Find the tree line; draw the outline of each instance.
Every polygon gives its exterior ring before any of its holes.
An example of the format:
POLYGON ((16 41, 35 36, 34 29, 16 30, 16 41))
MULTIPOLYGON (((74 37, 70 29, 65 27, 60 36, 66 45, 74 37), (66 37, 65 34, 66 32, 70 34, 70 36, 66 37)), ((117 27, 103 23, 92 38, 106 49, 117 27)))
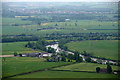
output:
MULTIPOLYGON (((118 33, 97 33, 99 32, 95 33, 89 32, 91 33, 71 33, 67 34, 61 33, 56 33, 48 34, 41 36, 48 40, 56 40, 67 39, 68 42, 68 40, 71 41, 75 41, 90 40, 120 40, 119 35, 118 33)), ((5 36, 5 34, 2 38, 2 42, 11 42, 26 41, 36 41, 41 37, 33 35, 30 36, 22 34, 20 35, 13 35, 12 37, 8 35, 5 36)))

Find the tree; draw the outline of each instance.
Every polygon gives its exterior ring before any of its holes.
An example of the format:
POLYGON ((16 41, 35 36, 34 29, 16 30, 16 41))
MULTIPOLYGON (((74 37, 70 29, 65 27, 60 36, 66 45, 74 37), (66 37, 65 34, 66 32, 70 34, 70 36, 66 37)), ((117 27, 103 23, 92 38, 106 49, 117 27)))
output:
POLYGON ((79 53, 75 53, 75 58, 76 62, 82 62, 83 61, 82 57, 80 57, 79 53))
POLYGON ((68 49, 68 47, 67 46, 63 46, 63 48, 66 52, 68 49))
POLYGON ((57 61, 56 56, 57 55, 53 54, 51 55, 52 61, 56 61, 55 62, 57 61))
POLYGON ((59 54, 62 56, 67 57, 66 52, 64 51, 61 51, 63 52, 59 54))
POLYGON ((110 65, 108 63, 107 66, 107 72, 110 73, 112 72, 112 69, 110 65))
POLYGON ((17 52, 14 52, 14 56, 17 56, 18 55, 17 52))
POLYGON ((91 62, 91 58, 89 57, 88 57, 84 60, 87 62, 91 62))
POLYGON ((82 62, 83 61, 82 57, 79 56, 77 60, 75 61, 78 62, 82 62))
POLYGON ((75 26, 77 26, 77 23, 75 23, 75 26))
POLYGON ((61 60, 62 61, 66 62, 66 58, 63 56, 61 60))
POLYGON ((97 73, 99 73, 100 69, 100 67, 97 67, 96 70, 97 73))
POLYGON ((49 58, 47 58, 46 61, 49 62, 49 58))
POLYGON ((46 40, 45 40, 42 38, 40 38, 36 43, 32 42, 31 44, 30 40, 25 46, 26 47, 34 49, 39 49, 45 51, 46 51, 46 49, 45 45, 47 44, 46 40))
POLYGON ((59 58, 58 56, 57 61, 60 62, 60 57, 59 58))
POLYGON ((29 48, 33 47, 32 46, 30 42, 30 41, 24 46, 29 48))
POLYGON ((67 54, 69 55, 67 56, 70 61, 71 59, 71 62, 74 58, 75 57, 71 54, 67 54))
POLYGON ((19 54, 20 57, 22 57, 22 54, 19 54))
POLYGON ((74 54, 74 60, 76 60, 78 56, 79 52, 77 51, 75 51, 74 54))
POLYGON ((67 61, 70 62, 70 60, 67 61))
POLYGON ((89 54, 85 51, 83 51, 83 53, 85 56, 89 56, 89 54))
POLYGON ((58 24, 55 24, 55 26, 58 26, 58 24))
POLYGON ((50 47, 48 47, 48 53, 55 53, 55 49, 50 47))
POLYGON ((38 22, 39 27, 41 24, 41 22, 38 22))

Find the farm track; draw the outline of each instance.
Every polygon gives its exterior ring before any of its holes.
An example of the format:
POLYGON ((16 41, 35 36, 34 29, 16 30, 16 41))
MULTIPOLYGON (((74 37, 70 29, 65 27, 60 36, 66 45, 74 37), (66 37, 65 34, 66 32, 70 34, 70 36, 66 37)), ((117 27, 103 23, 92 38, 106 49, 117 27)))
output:
POLYGON ((14 55, 0 55, 0 57, 14 57, 14 55))
POLYGON ((32 74, 32 73, 45 71, 52 70, 54 68, 58 68, 59 67, 71 65, 76 63, 75 61, 74 63, 66 64, 62 65, 49 68, 37 70, 28 72, 17 74, 5 77, 1 78, 4 79, 11 78, 12 77, 24 75, 28 74, 32 74))

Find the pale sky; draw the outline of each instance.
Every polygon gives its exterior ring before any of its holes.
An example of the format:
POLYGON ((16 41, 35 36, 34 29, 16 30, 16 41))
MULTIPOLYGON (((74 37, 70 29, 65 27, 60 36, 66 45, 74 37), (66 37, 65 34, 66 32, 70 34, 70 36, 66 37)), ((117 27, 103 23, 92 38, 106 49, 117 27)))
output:
POLYGON ((116 2, 120 1, 120 0, 0 0, 3 2, 116 2))

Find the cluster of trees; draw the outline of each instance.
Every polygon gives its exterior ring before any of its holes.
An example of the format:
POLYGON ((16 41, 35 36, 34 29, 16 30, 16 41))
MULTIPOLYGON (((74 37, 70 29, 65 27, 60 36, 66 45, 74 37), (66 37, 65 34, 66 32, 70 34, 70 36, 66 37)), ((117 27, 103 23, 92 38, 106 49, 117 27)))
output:
POLYGON ((47 52, 50 53, 55 53, 56 51, 54 48, 48 47, 47 52))
POLYGON ((91 57, 92 55, 92 53, 88 53, 87 51, 83 51, 81 54, 85 55, 83 56, 87 56, 91 57))
POLYGON ((22 57, 22 54, 20 53, 14 52, 14 56, 18 56, 22 57))
MULTIPOLYGON (((111 68, 110 64, 107 64, 107 73, 112 73, 112 66, 111 68)), ((101 69, 100 67, 97 67, 96 70, 97 73, 99 73, 101 69)))
POLYGON ((59 61, 68 62, 66 61, 71 62, 74 60, 77 62, 82 62, 83 61, 82 57, 79 56, 79 53, 75 53, 74 55, 72 54, 67 54, 67 53, 63 51, 62 53, 53 53, 51 57, 46 59, 48 60, 46 61, 51 62, 61 62, 59 61))
POLYGON ((68 60, 68 62, 72 62, 72 60, 75 60, 77 62, 82 62, 83 60, 81 56, 80 58, 80 54, 78 52, 74 53, 74 54, 75 55, 71 54, 66 55, 65 53, 63 54, 62 55, 62 61, 66 61, 66 57, 68 60))
POLYGON ((59 42, 59 46, 60 48, 66 50, 64 51, 68 50, 67 46, 63 46, 67 43, 70 42, 70 39, 60 39, 59 42))
POLYGON ((46 45, 56 43, 54 41, 52 42, 47 42, 44 38, 40 38, 38 41, 34 42, 27 41, 29 42, 24 46, 26 47, 34 49, 37 49, 45 51, 49 53, 56 53, 56 50, 55 49, 50 47, 46 48, 46 45))
POLYGON ((81 56, 80 58, 80 54, 76 52, 74 55, 74 60, 75 58, 76 62, 82 62, 83 60, 81 56))
POLYGON ((92 62, 91 58, 89 57, 88 57, 84 60, 87 62, 92 62))
POLYGON ((46 45, 47 44, 46 40, 42 39, 40 39, 36 42, 30 42, 30 41, 24 46, 26 47, 34 49, 39 49, 40 50, 47 51, 46 48, 45 44, 46 45))
POLYGON ((119 40, 120 38, 119 39, 119 34, 117 33, 76 33, 62 34, 58 33, 55 33, 51 34, 47 34, 45 38, 48 39, 57 40, 55 39, 60 40, 64 40, 62 39, 66 40, 65 39, 69 41, 76 41, 89 40, 119 40))

